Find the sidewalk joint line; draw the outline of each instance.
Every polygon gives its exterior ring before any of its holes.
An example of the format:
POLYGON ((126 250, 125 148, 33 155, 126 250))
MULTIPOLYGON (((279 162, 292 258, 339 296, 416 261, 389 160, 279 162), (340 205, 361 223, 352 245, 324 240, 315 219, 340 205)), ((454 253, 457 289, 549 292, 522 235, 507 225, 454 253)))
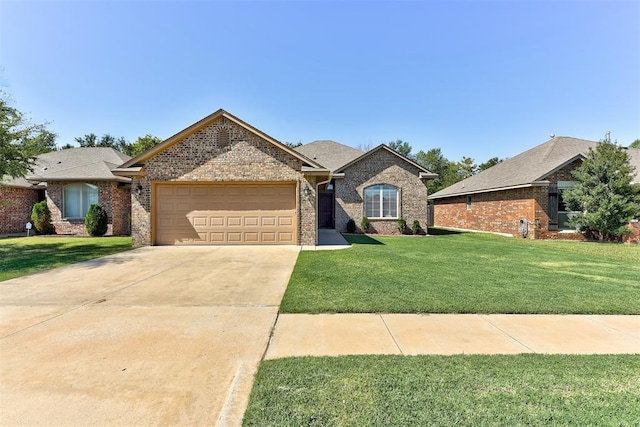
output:
POLYGON ((588 315, 584 314, 586 315, 580 315, 580 316, 600 325, 606 327, 606 328, 627 336, 636 340, 640 340, 640 338, 628 332, 614 327, 604 322, 600 321, 598 317, 600 315, 588 315))
POLYGON ((404 353, 397 342, 395 337, 388 326, 382 314, 379 314, 379 316, 392 339, 397 348, 400 353, 400 355, 404 355, 404 353))
POLYGON ((510 338, 524 347, 532 352, 537 354, 537 352, 530 347, 525 344, 507 332, 490 321, 489 316, 490 315, 480 315, 478 316, 482 318, 493 327, 503 333, 510 338))

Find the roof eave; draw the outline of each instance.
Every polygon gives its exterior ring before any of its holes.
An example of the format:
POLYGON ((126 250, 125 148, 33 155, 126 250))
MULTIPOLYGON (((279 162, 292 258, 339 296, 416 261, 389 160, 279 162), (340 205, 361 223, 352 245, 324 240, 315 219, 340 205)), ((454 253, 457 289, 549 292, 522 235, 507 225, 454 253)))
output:
POLYGON ((509 186, 478 190, 465 191, 442 195, 435 193, 427 198, 433 200, 454 197, 464 196, 476 194, 493 192, 524 188, 536 187, 549 186, 551 181, 542 180, 544 181, 534 181, 534 182, 517 185, 509 186))
POLYGON ((120 168, 112 169, 112 173, 117 176, 127 177, 142 176, 144 175, 144 168, 140 166, 136 167, 120 168))

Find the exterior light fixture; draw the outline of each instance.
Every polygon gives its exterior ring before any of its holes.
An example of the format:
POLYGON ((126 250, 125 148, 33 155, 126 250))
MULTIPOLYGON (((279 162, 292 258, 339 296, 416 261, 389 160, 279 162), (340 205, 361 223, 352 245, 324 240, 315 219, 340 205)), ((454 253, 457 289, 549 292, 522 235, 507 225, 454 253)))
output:
POLYGON ((143 188, 141 184, 137 184, 136 189, 136 193, 139 197, 141 195, 143 188))
POLYGON ((303 192, 304 197, 309 197, 309 196, 311 192, 310 187, 309 189, 308 185, 305 185, 305 189, 304 187, 303 192))

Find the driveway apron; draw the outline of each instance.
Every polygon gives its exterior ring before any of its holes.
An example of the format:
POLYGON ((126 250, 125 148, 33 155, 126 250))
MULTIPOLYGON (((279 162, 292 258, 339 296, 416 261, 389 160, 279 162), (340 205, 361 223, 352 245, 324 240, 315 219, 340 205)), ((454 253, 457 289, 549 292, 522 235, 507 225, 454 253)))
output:
POLYGON ((250 247, 148 247, 0 283, 0 425, 240 425, 257 367, 266 349, 281 300, 300 248, 292 246, 250 247))

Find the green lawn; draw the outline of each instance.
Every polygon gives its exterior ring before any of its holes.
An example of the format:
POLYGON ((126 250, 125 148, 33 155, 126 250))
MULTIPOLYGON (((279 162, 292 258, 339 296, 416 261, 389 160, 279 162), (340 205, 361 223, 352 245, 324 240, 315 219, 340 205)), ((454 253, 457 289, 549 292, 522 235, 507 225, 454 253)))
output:
POLYGON ((421 237, 347 236, 354 247, 336 251, 305 251, 300 254, 280 309, 284 313, 357 312, 442 313, 565 313, 640 314, 640 245, 608 244, 562 241, 534 241, 483 234, 460 233, 421 237))
POLYGON ((131 249, 131 237, 102 237, 98 238, 35 236, 34 237, 8 238, 0 239, 0 281, 70 264, 131 249))
POLYGON ((523 425, 636 426, 640 418, 640 355, 574 356, 528 354, 513 356, 352 356, 334 358, 291 358, 261 362, 243 424, 247 426, 442 426, 523 425))

